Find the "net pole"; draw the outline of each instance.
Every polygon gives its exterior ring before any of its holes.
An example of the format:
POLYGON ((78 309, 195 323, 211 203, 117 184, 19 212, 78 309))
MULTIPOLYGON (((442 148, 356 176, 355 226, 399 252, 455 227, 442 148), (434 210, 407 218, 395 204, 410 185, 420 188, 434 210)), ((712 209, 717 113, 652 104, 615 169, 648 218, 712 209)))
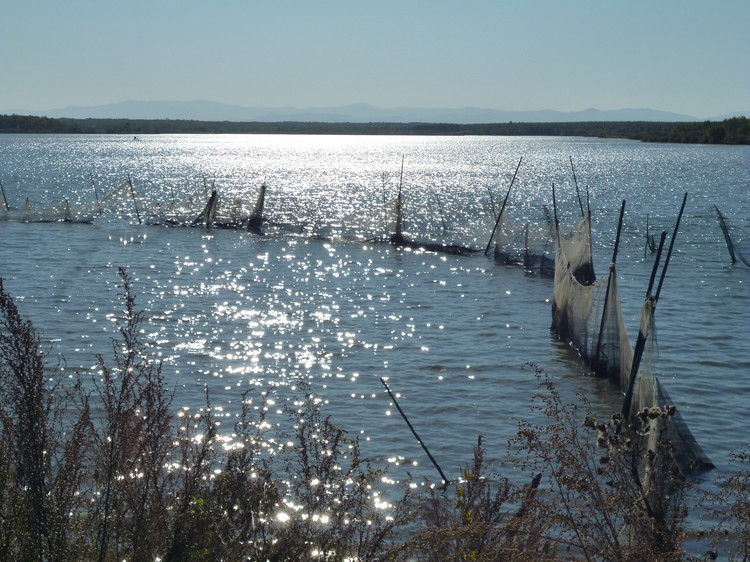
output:
POLYGON ((10 211, 10 208, 8 204, 4 188, 2 184, 2 181, 0 179, 0 192, 2 193, 3 203, 4 206, 6 211, 10 211))
POLYGON ((402 191, 403 181, 404 159, 404 155, 402 155, 402 160, 396 206, 396 221, 394 231, 394 233, 391 238, 391 242, 395 244, 399 244, 403 243, 403 210, 402 191))
POLYGON ((658 287, 655 296, 655 300, 658 301, 667 270, 671 257, 676 237, 678 233, 679 227, 687 199, 688 193, 685 193, 683 199, 682 204, 677 219, 670 243, 670 244, 662 271, 658 287))
POLYGON ((128 175, 128 180, 127 180, 130 188, 131 196, 133 200, 137 218, 138 220, 138 225, 142 224, 140 215, 135 194, 133 185, 129 173, 128 175))
POLYGON ((488 190, 492 214, 494 220, 497 220, 497 214, 494 201, 493 195, 491 190, 488 186, 487 189, 488 190))
POLYGON ((720 227, 722 231, 730 256, 731 260, 733 264, 737 262, 737 259, 734 251, 734 247, 729 233, 728 228, 723 215, 716 205, 714 205, 718 218, 720 227))
POLYGON ((615 243, 614 247, 613 252, 612 262, 615 263, 617 257, 621 235, 622 225, 623 223, 626 200, 623 200, 621 204, 621 208, 619 217, 615 243))
POLYGON ((557 227, 559 226, 559 221, 557 211, 556 200, 556 196, 555 185, 553 181, 552 186, 553 210, 553 216, 556 228, 557 227))
MULTIPOLYGON (((643 331, 642 322, 641 324, 634 350, 628 386, 621 410, 623 417, 627 419, 630 414, 636 378, 646 342, 647 336, 643 331)), ((651 293, 658 268, 667 232, 663 231, 660 240, 646 296, 646 301, 652 300, 651 293)))
POLYGON ((572 156, 570 156, 571 169, 573 174, 576 191, 577 196, 582 217, 586 216, 585 215, 583 207, 580 193, 579 189, 576 175, 573 163, 572 156))
POLYGON ((612 278, 615 273, 614 265, 617 257, 626 202, 626 200, 623 200, 621 206, 612 260, 612 266, 610 270, 602 313, 595 354, 592 364, 595 371, 598 367, 599 357, 601 353, 602 340, 605 324, 605 320, 607 316, 612 278))
POLYGON ((436 461, 410 422, 408 418, 398 403, 389 387, 383 377, 379 378, 399 412, 414 436, 422 447, 425 452, 428 456, 432 463, 439 473, 445 485, 447 485, 449 481, 436 461))
POLYGON ((434 195, 437 203, 438 204, 438 208, 441 220, 442 228, 443 232, 447 232, 447 227, 444 215, 442 203, 437 192, 433 192, 434 195))
POLYGON ((514 183, 523 158, 522 156, 519 160, 518 164, 513 176, 504 200, 496 220, 489 240, 484 253, 486 256, 488 252, 496 231, 507 203, 507 201, 514 183))
POLYGON ((104 213, 103 212, 100 199, 99 200, 98 192, 92 173, 90 173, 90 179, 94 190, 95 196, 97 202, 97 206, 99 210, 99 214, 100 216, 104 213))

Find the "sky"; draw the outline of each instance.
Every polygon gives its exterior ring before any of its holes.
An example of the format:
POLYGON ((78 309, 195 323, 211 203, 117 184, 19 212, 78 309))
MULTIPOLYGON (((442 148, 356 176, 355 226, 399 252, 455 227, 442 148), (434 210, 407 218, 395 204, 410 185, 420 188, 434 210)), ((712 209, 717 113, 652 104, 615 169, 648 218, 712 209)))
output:
POLYGON ((364 102, 382 108, 487 108, 513 111, 648 108, 680 113, 702 119, 750 109, 750 0, 326 0, 0 0, 0 112, 103 105, 125 101, 207 100, 248 107, 327 108, 364 102))

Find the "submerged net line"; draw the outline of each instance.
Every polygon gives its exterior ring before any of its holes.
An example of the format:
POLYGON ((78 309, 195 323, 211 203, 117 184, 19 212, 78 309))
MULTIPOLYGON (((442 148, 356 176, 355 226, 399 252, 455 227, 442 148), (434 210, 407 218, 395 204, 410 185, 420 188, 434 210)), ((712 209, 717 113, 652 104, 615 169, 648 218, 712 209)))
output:
MULTIPOLYGON (((597 376, 606 377, 624 393, 628 390, 634 358, 634 351, 627 332, 622 311, 615 264, 611 262, 607 276, 594 280, 591 256, 590 216, 586 216, 578 222, 573 232, 565 235, 557 227, 552 316, 552 329, 560 338, 569 342, 579 353, 585 362, 597 376)), ((654 373, 653 362, 656 352, 656 339, 654 315, 655 301, 649 297, 642 308, 640 330, 647 343, 644 353, 644 358, 639 367, 629 417, 645 408, 674 405, 667 392, 654 373)), ((671 418, 659 421, 672 444, 676 463, 684 474, 714 467, 697 442, 677 409, 671 418)), ((652 436, 658 433, 655 429, 652 436)))
POLYGON ((736 246, 730 234, 729 226, 724 216, 717 206, 713 205, 716 212, 720 227, 722 232, 733 264, 739 261, 750 268, 750 261, 744 257, 744 256, 736 246))
POLYGON ((262 224, 266 190, 266 183, 261 184, 257 199, 254 207, 248 218, 248 230, 259 232, 262 224))
POLYGON ((389 242, 396 247, 407 248, 458 255, 467 255, 481 251, 460 243, 455 243, 438 239, 423 239, 413 238, 404 231, 404 198, 400 188, 394 203, 394 218, 391 224, 389 242))
POLYGON ((511 265, 521 265, 528 271, 546 277, 554 277, 555 249, 555 231, 554 222, 548 219, 545 225, 535 225, 530 222, 522 224, 511 224, 507 219, 507 212, 499 218, 496 229, 494 258, 499 262, 511 265))
POLYGON ((1 200, 0 219, 30 222, 92 222, 97 218, 103 216, 114 216, 127 218, 144 217, 147 222, 154 224, 193 224, 201 215, 206 222, 229 226, 239 226, 249 219, 259 230, 262 220, 266 185, 261 186, 260 192, 254 202, 239 198, 225 199, 216 194, 209 195, 204 188, 196 189, 184 198, 165 203, 153 201, 132 186, 131 180, 126 180, 95 201, 72 203, 66 200, 54 206, 38 207, 27 199, 22 210, 12 211, 1 200), (208 216, 206 207, 214 196, 208 216))
POLYGON ((205 205, 204 210, 188 222, 183 221, 182 224, 188 224, 192 226, 205 226, 209 228, 230 228, 237 229, 247 227, 247 230, 256 233, 261 233, 261 228, 263 221, 263 211, 265 199, 266 185, 262 184, 252 208, 245 200, 236 197, 231 199, 222 198, 215 188, 205 205))
POLYGON ((97 217, 104 215, 132 216, 140 212, 151 214, 159 213, 162 205, 149 201, 147 197, 135 190, 129 180, 120 184, 104 196, 94 201, 77 203, 71 203, 66 200, 57 205, 49 207, 38 207, 27 199, 21 211, 8 211, 9 220, 17 220, 29 222, 91 222, 97 217))

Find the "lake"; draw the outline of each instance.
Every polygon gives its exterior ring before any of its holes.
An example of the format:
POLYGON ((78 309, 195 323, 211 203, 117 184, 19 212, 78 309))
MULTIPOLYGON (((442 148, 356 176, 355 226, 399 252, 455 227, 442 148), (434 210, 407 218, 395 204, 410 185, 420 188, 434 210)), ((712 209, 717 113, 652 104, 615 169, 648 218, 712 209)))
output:
MULTIPOLYGON (((145 312, 143 339, 160 360, 178 406, 202 407, 206 387, 226 429, 230 429, 246 389, 270 390, 280 420, 282 407, 302 380, 323 400, 323 413, 361 441, 363 454, 378 464, 392 463, 396 480, 405 466, 417 480, 440 478, 391 401, 380 379, 385 378, 420 436, 449 477, 471 462, 472 445, 483 435, 489 460, 502 460, 519 421, 539 416, 529 409, 538 384, 531 363, 543 369, 569 402, 585 394, 596 414, 604 417, 619 409, 622 397, 609 383, 592 376, 573 350, 550 334, 552 281, 483 255, 494 223, 492 212, 505 195, 522 157, 505 212, 509 221, 541 223, 555 187, 561 221, 571 223, 581 216, 575 183, 592 208, 595 268, 603 275, 611 258, 621 200, 628 200, 617 262, 623 308, 632 342, 637 335, 638 321, 654 257, 644 251, 647 220, 652 234, 672 230, 684 193, 689 196, 656 315, 659 352, 654 368, 699 443, 718 468, 702 478, 710 480, 731 470, 730 454, 748 447, 744 417, 750 396, 750 268, 731 264, 713 205, 725 213, 740 249, 745 248, 750 225, 750 147, 670 145, 584 138, 223 135, 85 136, 1 135, 0 178, 12 212, 22 209, 27 199, 38 207, 94 201, 130 178, 135 189, 154 201, 168 202, 214 186, 223 198, 253 202, 261 184, 267 184, 265 215, 272 223, 263 237, 236 230, 139 225, 135 212, 99 217, 91 224, 0 221, 0 276, 21 310, 49 342, 51 367, 63 355, 67 370, 97 371, 96 354, 110 355, 115 320, 120 312, 118 266, 125 266, 133 278, 137 307, 145 312), (415 237, 471 246, 482 251, 467 256, 397 249, 384 242, 399 184, 403 191, 405 229, 415 237)), ((498 464, 498 470, 513 479, 514 466, 498 464)))

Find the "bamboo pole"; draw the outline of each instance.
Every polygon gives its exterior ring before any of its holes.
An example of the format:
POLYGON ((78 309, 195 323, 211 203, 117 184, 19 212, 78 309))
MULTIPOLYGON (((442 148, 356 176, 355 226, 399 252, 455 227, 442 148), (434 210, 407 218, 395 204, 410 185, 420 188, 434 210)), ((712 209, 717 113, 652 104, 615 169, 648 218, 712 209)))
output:
POLYGON ((442 228, 443 232, 447 232, 447 226, 445 221, 442 203, 437 192, 433 192, 434 195, 438 205, 438 208, 441 220, 442 228))
POLYGON ((555 185, 553 181, 552 186, 553 210, 553 216, 556 228, 560 227, 559 226, 559 221, 557 211, 556 200, 556 196, 555 185))
POLYGON ((99 211, 99 212, 100 217, 103 213, 103 212, 100 199, 99 200, 98 192, 92 173, 90 173, 90 178, 94 191, 97 204, 99 211))
POLYGON ((494 201, 493 195, 491 190, 488 186, 487 189, 488 190, 491 207, 493 218, 495 220, 497 220, 497 214, 494 201))
POLYGON ((403 208, 402 191, 403 179, 404 159, 404 155, 402 155, 402 160, 396 207, 396 219, 393 233, 390 240, 392 244, 398 245, 403 243, 403 208))

